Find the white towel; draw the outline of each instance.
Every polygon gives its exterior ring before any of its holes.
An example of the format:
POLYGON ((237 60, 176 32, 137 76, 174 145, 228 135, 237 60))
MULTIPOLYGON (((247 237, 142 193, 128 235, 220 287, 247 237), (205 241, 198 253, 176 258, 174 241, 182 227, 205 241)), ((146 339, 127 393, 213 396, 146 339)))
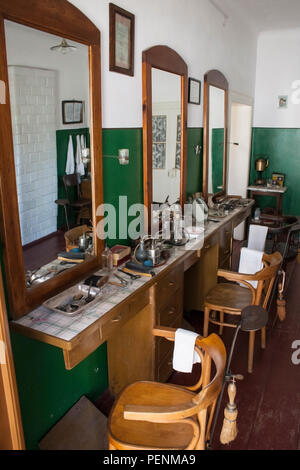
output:
POLYGON ((173 369, 179 371, 179 372, 190 373, 192 372, 193 364, 201 362, 199 356, 194 349, 195 347, 195 342, 198 335, 197 333, 190 331, 181 329, 177 329, 175 336, 175 341, 173 357, 173 369))
POLYGON ((80 139, 81 141, 81 150, 85 148, 86 148, 86 139, 84 135, 81 135, 80 139))
POLYGON ((248 241, 248 248, 251 249, 259 251, 264 251, 265 249, 265 245, 268 231, 268 227, 259 225, 250 225, 248 241))
POLYGON ((75 170, 74 151, 72 136, 70 134, 69 139, 68 145, 67 158, 65 172, 67 175, 74 174, 75 170))
MULTIPOLYGON (((239 268, 239 273, 250 274, 254 274, 261 270, 263 267, 262 259, 263 255, 263 251, 252 250, 248 248, 242 248, 241 250, 239 268)), ((255 288, 257 287, 257 281, 247 281, 255 288)), ((242 283, 241 286, 246 287, 242 283)))
POLYGON ((85 169, 82 161, 81 144, 81 139, 79 135, 77 135, 76 138, 77 147, 76 150, 76 173, 81 176, 84 176, 85 172, 85 169))

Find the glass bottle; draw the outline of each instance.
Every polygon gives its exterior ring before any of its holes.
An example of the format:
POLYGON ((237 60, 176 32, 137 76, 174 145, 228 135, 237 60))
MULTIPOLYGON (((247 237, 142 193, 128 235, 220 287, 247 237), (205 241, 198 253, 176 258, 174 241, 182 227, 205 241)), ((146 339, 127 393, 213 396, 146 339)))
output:
POLYGON ((105 249, 102 253, 101 257, 101 261, 102 269, 103 269, 109 272, 112 271, 113 267, 113 254, 107 244, 105 245, 105 249))

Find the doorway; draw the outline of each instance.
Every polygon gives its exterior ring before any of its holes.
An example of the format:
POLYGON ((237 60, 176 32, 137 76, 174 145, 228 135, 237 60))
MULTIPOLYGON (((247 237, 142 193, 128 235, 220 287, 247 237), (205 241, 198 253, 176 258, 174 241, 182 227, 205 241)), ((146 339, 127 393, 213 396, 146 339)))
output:
MULTIPOLYGON (((228 179, 228 195, 247 197, 247 189, 249 182, 250 160, 252 132, 252 119, 253 107, 251 99, 243 98, 236 99, 232 97, 229 110, 230 116, 230 123, 229 128, 230 132, 229 141, 229 156, 228 179)), ((245 221, 234 230, 234 238, 237 240, 244 240, 245 236, 245 221)))

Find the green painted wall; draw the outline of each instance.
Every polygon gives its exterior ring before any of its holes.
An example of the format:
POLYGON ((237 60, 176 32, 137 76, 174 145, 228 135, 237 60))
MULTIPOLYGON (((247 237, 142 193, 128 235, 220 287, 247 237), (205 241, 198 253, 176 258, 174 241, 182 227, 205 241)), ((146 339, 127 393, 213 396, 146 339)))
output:
POLYGON ((188 136, 187 163, 187 168, 186 189, 187 197, 197 192, 202 191, 203 160, 203 128, 188 128, 187 136, 188 136), (199 144, 201 147, 201 155, 195 155, 195 151, 194 147, 199 144))
POLYGON ((106 344, 99 348, 85 360, 72 370, 68 372, 65 368, 62 350, 12 332, 11 335, 22 417, 27 449, 38 449, 38 442, 61 417, 84 395, 93 401, 108 387, 107 370, 107 361, 106 344))
MULTIPOLYGON (((267 178, 271 178, 273 172, 278 172, 286 175, 285 183, 288 188, 287 192, 283 198, 283 213, 286 215, 300 216, 300 129, 274 128, 254 128, 252 138, 252 151, 250 177, 250 183, 253 184, 257 176, 255 169, 255 160, 261 155, 269 157, 269 166, 263 175, 267 178)), ((274 198, 260 197, 258 202, 261 207, 275 207, 275 202, 274 198)))
MULTIPOLYGON (((86 395, 92 400, 96 399, 108 386, 107 357, 106 344, 100 347, 84 361, 71 371, 65 370, 62 350, 25 337, 16 333, 12 333, 12 343, 20 400, 23 423, 27 449, 37 449, 39 441, 49 430, 78 400, 82 395, 86 395)), ((128 205, 143 201, 142 129, 103 129, 103 155, 117 155, 118 148, 130 148, 130 165, 121 167, 117 159, 103 158, 104 189, 104 201, 117 207, 119 194, 128 196, 128 205)), ((187 188, 187 195, 201 190, 202 183, 202 155, 196 156, 194 150, 194 146, 202 143, 203 134, 202 129, 188 129, 187 188)), ((68 137, 71 131, 59 131, 57 137, 59 152, 59 175, 64 171, 68 137)))
POLYGON ((216 193, 220 191, 220 189, 223 185, 223 171, 224 149, 224 128, 216 128, 212 130, 212 170, 213 188, 213 192, 216 193))
MULTIPOLYGON (((104 202, 112 205, 116 208, 117 214, 117 225, 116 229, 117 239, 110 244, 123 243, 127 244, 127 229, 124 234, 125 238, 119 238, 119 214, 118 210, 119 206, 119 195, 127 196, 128 203, 128 207, 136 203, 143 203, 143 164, 142 129, 138 128, 133 128, 129 129, 103 129, 103 173, 104 195, 104 202), (118 156, 118 149, 129 148, 130 154, 129 165, 120 165, 117 158, 110 158, 104 156, 118 156)), ((128 218, 129 223, 135 217, 128 218)))

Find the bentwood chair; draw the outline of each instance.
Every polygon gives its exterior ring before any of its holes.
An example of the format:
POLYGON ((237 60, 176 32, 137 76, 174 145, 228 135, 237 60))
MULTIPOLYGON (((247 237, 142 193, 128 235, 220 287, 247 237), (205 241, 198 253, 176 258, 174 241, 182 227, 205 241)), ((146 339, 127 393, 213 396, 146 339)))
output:
MULTIPOLYGON (((281 253, 277 252, 270 255, 263 254, 263 266, 262 270, 252 275, 223 270, 218 270, 218 276, 232 282, 220 283, 210 290, 205 299, 204 308, 204 322, 203 337, 208 336, 209 323, 219 325, 219 334, 222 335, 224 327, 236 328, 237 324, 232 317, 225 322, 225 315, 241 316, 242 309, 250 305, 261 305, 266 311, 275 281, 277 273, 282 261, 281 253), (213 317, 211 312, 219 312, 219 319, 213 317), (257 281, 257 287, 253 287, 250 281, 257 281)), ((248 361, 248 372, 252 374, 253 368, 253 361, 255 337, 255 331, 250 331, 249 336, 248 361)), ((266 346, 266 326, 261 331, 261 346, 264 350, 266 346)))
POLYGON ((69 175, 63 175, 63 182, 65 190, 66 195, 66 199, 59 199, 55 201, 56 204, 64 208, 66 222, 68 230, 70 229, 70 224, 68 216, 68 208, 71 208, 76 214, 76 224, 80 225, 80 219, 86 218, 90 220, 91 216, 90 212, 92 205, 91 199, 85 198, 82 197, 80 188, 79 179, 79 175, 77 173, 69 175), (73 198, 71 193, 72 189, 74 193, 73 198))
MULTIPOLYGON (((209 437, 213 416, 220 391, 221 391, 226 361, 226 351, 222 341, 217 335, 213 334, 206 338, 196 337, 195 349, 201 358, 201 377, 195 386, 189 387, 153 382, 137 382, 125 388, 116 400, 108 420, 108 437, 110 450, 204 450, 209 437), (214 377, 211 379, 212 363, 214 364, 214 377)), ((154 329, 154 335, 166 338, 170 341, 174 341, 176 329, 154 329)))

